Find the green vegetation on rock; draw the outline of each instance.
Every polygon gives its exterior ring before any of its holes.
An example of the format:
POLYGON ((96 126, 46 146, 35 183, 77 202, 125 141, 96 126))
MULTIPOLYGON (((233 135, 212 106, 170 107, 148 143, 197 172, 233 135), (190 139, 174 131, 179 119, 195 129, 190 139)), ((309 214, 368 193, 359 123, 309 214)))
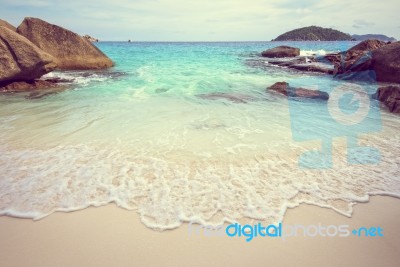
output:
POLYGON ((352 40, 352 37, 348 34, 330 28, 326 28, 315 26, 306 27, 297 29, 285 33, 279 36, 272 41, 339 41, 352 40))

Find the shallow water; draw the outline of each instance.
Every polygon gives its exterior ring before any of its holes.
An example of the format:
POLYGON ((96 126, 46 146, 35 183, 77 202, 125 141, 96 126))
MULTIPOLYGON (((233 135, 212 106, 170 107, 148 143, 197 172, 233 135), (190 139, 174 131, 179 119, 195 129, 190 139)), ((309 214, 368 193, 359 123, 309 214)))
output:
MULTIPOLYGON (((377 194, 400 196, 399 162, 400 158, 399 117, 380 109, 376 101, 370 100, 370 109, 365 120, 350 127, 345 126, 332 119, 332 113, 327 112, 327 103, 286 98, 266 91, 266 87, 278 81, 288 81, 292 85, 332 92, 344 84, 323 75, 302 73, 268 65, 267 61, 258 57, 258 53, 277 44, 270 43, 104 43, 97 45, 116 62, 116 67, 108 71, 52 73, 48 75, 70 79, 72 89, 31 100, 22 94, 0 95, 0 214, 38 219, 55 211, 71 211, 113 202, 124 208, 137 211, 146 225, 156 229, 170 229, 190 220, 210 224, 246 220, 253 220, 271 223, 280 221, 286 209, 304 202, 330 208, 350 217, 353 203, 368 200, 368 195, 377 194), (332 143, 332 166, 321 169, 305 168, 299 161, 302 152, 319 150, 322 139, 332 143), (364 153, 358 160, 368 159, 366 164, 348 164, 346 136, 357 137, 360 145, 369 146, 378 150, 380 155, 364 153), (206 98, 208 93, 217 93, 217 99, 206 98)), ((302 55, 322 54, 348 49, 354 42, 305 42, 294 44, 302 49, 302 55)), ((361 96, 371 94, 377 89, 375 84, 353 84, 345 86, 356 86, 361 96)))

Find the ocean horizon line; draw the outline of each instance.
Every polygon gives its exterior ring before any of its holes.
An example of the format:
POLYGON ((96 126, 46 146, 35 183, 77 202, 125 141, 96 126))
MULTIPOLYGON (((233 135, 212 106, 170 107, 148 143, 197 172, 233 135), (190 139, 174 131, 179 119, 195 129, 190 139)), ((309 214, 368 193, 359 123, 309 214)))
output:
MULTIPOLYGON (((148 41, 140 40, 136 41, 132 40, 130 42, 133 43, 293 43, 291 42, 300 43, 316 43, 314 42, 322 43, 326 43, 347 42, 361 42, 359 41, 266 41, 268 40, 262 41, 250 41, 252 40, 244 41, 234 41, 230 40, 224 41, 148 41)), ((128 40, 130 39, 126 40, 100 40, 97 42, 119 42, 126 43, 130 41, 128 40)))

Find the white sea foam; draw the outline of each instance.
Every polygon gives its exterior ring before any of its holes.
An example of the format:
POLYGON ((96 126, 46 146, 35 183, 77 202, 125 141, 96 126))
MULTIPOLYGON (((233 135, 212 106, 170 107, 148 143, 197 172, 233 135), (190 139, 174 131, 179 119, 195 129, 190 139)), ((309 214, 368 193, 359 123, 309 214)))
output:
POLYGON ((1 214, 39 219, 55 211, 69 211, 81 209, 92 205, 98 206, 113 202, 122 207, 131 210, 137 210, 146 226, 156 229, 170 229, 178 226, 185 220, 195 220, 215 224, 219 224, 225 221, 236 221, 245 217, 270 223, 280 222, 287 207, 293 207, 302 202, 330 208, 350 217, 353 201, 363 202, 368 200, 368 194, 383 193, 399 196, 400 189, 396 162, 398 157, 377 166, 356 168, 340 165, 338 169, 327 171, 307 171, 299 169, 294 158, 283 160, 280 156, 270 157, 259 155, 256 160, 250 160, 246 162, 228 161, 192 163, 183 161, 178 163, 166 159, 136 156, 108 150, 98 151, 89 147, 77 147, 60 147, 45 151, 35 150, 13 151, 2 151, 1 160, 7 166, 3 173, 4 177, 1 182, 1 214), (378 170, 385 167, 385 174, 378 170), (372 174, 365 176, 365 170, 372 174))
POLYGON ((108 80, 110 78, 108 74, 106 73, 89 73, 81 71, 79 71, 59 72, 55 71, 47 74, 42 77, 45 78, 58 78, 63 79, 69 81, 66 83, 72 83, 77 85, 84 86, 90 84, 94 82, 100 82, 108 80))
POLYGON ((339 51, 328 51, 321 49, 319 50, 300 50, 300 56, 323 56, 327 54, 333 53, 337 53, 339 51))

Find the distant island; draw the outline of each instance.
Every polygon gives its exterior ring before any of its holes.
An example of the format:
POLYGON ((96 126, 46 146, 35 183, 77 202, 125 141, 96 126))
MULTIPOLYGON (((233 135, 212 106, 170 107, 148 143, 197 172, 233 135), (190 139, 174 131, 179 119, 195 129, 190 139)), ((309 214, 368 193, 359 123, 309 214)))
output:
POLYGON ((391 42, 395 42, 396 40, 395 38, 386 36, 387 35, 379 34, 366 34, 362 35, 352 35, 352 38, 356 41, 362 41, 370 39, 375 39, 386 42, 390 41, 391 42))
POLYGON ((349 41, 353 39, 351 35, 330 28, 326 28, 315 26, 308 26, 310 27, 305 27, 289 31, 283 34, 278 36, 277 38, 271 41, 349 41))

